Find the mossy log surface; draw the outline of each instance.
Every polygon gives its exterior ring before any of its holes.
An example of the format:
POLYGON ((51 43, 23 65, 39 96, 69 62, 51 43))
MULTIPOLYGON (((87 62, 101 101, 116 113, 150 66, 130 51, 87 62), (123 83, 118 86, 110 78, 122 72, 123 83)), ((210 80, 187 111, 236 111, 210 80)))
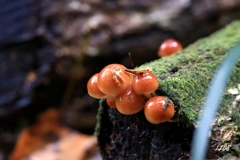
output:
MULTIPOLYGON (((108 108, 103 98, 100 102, 100 106, 98 116, 98 123, 96 127, 96 134, 98 138, 101 153, 104 159, 182 159, 189 158, 192 137, 194 128, 197 127, 199 114, 201 114, 202 108, 210 82, 218 67, 229 51, 233 47, 240 42, 240 21, 235 21, 219 31, 206 38, 200 39, 177 54, 150 62, 136 68, 137 69, 150 68, 154 74, 159 78, 159 88, 156 94, 167 96, 174 102, 177 111, 174 118, 179 119, 178 123, 162 123, 154 126, 147 121, 142 111, 134 115, 128 116, 120 114, 117 110, 108 108)), ((228 84, 227 89, 223 92, 223 97, 217 117, 212 124, 213 128, 207 158, 214 158, 230 156, 240 157, 240 106, 238 100, 240 89, 240 63, 238 63, 228 84), (226 150, 219 149, 220 146, 226 146, 226 150)))

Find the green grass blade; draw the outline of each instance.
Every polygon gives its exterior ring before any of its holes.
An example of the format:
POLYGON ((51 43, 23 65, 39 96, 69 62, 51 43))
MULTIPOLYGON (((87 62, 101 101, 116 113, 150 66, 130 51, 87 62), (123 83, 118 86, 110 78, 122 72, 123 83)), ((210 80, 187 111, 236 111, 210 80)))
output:
POLYGON ((194 160, 201 160, 205 159, 206 153, 208 147, 209 139, 209 134, 211 130, 211 126, 210 125, 213 120, 215 117, 218 109, 219 103, 222 97, 222 93, 224 90, 231 75, 233 69, 237 62, 240 55, 240 44, 239 44, 232 48, 227 56, 221 65, 218 71, 213 78, 211 83, 211 87, 209 88, 206 100, 206 102, 203 107, 203 111, 201 116, 200 119, 200 123, 198 128, 196 128, 193 139, 191 154, 191 159, 194 160))

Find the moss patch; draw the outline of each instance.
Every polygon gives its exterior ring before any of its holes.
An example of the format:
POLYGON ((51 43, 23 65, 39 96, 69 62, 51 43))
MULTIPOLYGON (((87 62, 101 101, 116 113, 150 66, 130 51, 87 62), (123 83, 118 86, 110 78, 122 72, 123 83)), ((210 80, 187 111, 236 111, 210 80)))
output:
MULTIPOLYGON (((195 123, 198 117, 201 112, 201 106, 203 105, 206 94, 212 78, 215 73, 217 68, 221 63, 224 58, 231 48, 235 46, 240 40, 240 30, 238 29, 240 26, 240 22, 238 21, 229 25, 223 29, 217 32, 206 38, 201 39, 197 41, 180 52, 172 56, 166 57, 150 62, 138 67, 137 69, 151 68, 153 72, 160 80, 159 85, 159 90, 165 94, 173 100, 178 110, 178 116, 179 116, 186 121, 185 124, 191 124, 195 123)), ((230 95, 226 91, 220 107, 220 114, 226 114, 227 109, 229 105, 233 102, 235 97, 230 95)), ((236 86, 240 81, 240 62, 235 70, 231 80, 228 85, 228 88, 236 86)))

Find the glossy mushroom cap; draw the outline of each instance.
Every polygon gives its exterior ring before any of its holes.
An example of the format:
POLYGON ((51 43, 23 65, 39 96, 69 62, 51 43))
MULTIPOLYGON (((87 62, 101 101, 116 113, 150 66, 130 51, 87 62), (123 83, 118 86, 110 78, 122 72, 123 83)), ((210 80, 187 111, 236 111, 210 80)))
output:
POLYGON ((107 105, 111 108, 116 108, 116 100, 114 99, 106 99, 106 101, 107 105))
POLYGON ((164 41, 159 48, 158 52, 158 56, 161 57, 168 56, 177 52, 181 50, 182 50, 182 46, 181 43, 174 39, 169 39, 165 41, 164 41))
POLYGON ((100 74, 96 73, 98 74, 94 74, 89 80, 87 84, 87 86, 88 94, 94 98, 98 99, 102 98, 107 94, 102 93, 99 89, 97 85, 98 83, 98 75, 100 74))
POLYGON ((119 112, 125 115, 131 115, 137 113, 143 109, 146 101, 145 100, 144 96, 142 95, 137 94, 132 90, 132 86, 130 85, 126 90, 116 97, 116 107, 119 112))
POLYGON ((110 64, 103 68, 99 74, 98 79, 98 86, 99 90, 107 95, 112 96, 116 96, 128 88, 129 84, 131 83, 133 78, 131 74, 127 72, 125 72, 126 67, 120 64, 110 64))
POLYGON ((145 105, 144 109, 144 113, 146 118, 149 122, 153 124, 157 124, 165 122, 169 120, 174 116, 175 110, 173 102, 167 98, 163 96, 157 96, 150 98, 145 105))
POLYGON ((138 74, 136 74, 136 77, 134 77, 132 85, 133 87, 134 92, 138 94, 142 94, 149 98, 150 96, 150 94, 154 93, 158 88, 158 80, 156 76, 150 71, 145 71, 147 72, 142 72, 138 74))

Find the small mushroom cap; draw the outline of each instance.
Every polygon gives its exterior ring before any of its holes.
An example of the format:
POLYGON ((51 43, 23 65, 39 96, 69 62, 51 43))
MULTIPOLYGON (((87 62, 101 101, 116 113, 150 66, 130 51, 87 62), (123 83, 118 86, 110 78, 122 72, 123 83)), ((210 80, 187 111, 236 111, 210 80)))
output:
POLYGON ((153 124, 157 124, 165 122, 169 120, 174 116, 175 110, 174 105, 172 101, 163 96, 157 96, 150 98, 145 105, 144 109, 144 113, 146 118, 149 122, 153 124))
POLYGON ((143 95, 136 94, 132 89, 131 84, 126 90, 116 97, 116 107, 119 112, 125 115, 131 115, 137 113, 143 109, 146 101, 143 95))
POLYGON ((103 68, 99 74, 98 79, 98 87, 100 91, 110 96, 116 96, 128 88, 129 85, 133 78, 131 74, 126 72, 125 71, 126 67, 120 64, 110 64, 103 68))
POLYGON ((144 95, 153 93, 154 92, 158 89, 158 80, 156 76, 152 73, 149 71, 145 72, 144 72, 140 74, 136 75, 136 77, 134 77, 133 82, 133 88, 134 92, 138 93, 139 94, 144 94, 144 95))
POLYGON ((100 74, 96 73, 98 74, 94 74, 89 80, 87 84, 87 86, 88 94, 94 98, 95 98, 99 99, 104 97, 106 94, 102 93, 99 89, 97 85, 98 81, 98 75, 100 74))
POLYGON ((116 100, 114 99, 106 99, 106 101, 107 105, 111 108, 116 108, 116 100))
POLYGON ((182 47, 181 43, 174 39, 169 39, 165 41, 164 41, 159 48, 158 52, 158 56, 161 57, 168 56, 177 52, 181 50, 182 48, 182 47))

